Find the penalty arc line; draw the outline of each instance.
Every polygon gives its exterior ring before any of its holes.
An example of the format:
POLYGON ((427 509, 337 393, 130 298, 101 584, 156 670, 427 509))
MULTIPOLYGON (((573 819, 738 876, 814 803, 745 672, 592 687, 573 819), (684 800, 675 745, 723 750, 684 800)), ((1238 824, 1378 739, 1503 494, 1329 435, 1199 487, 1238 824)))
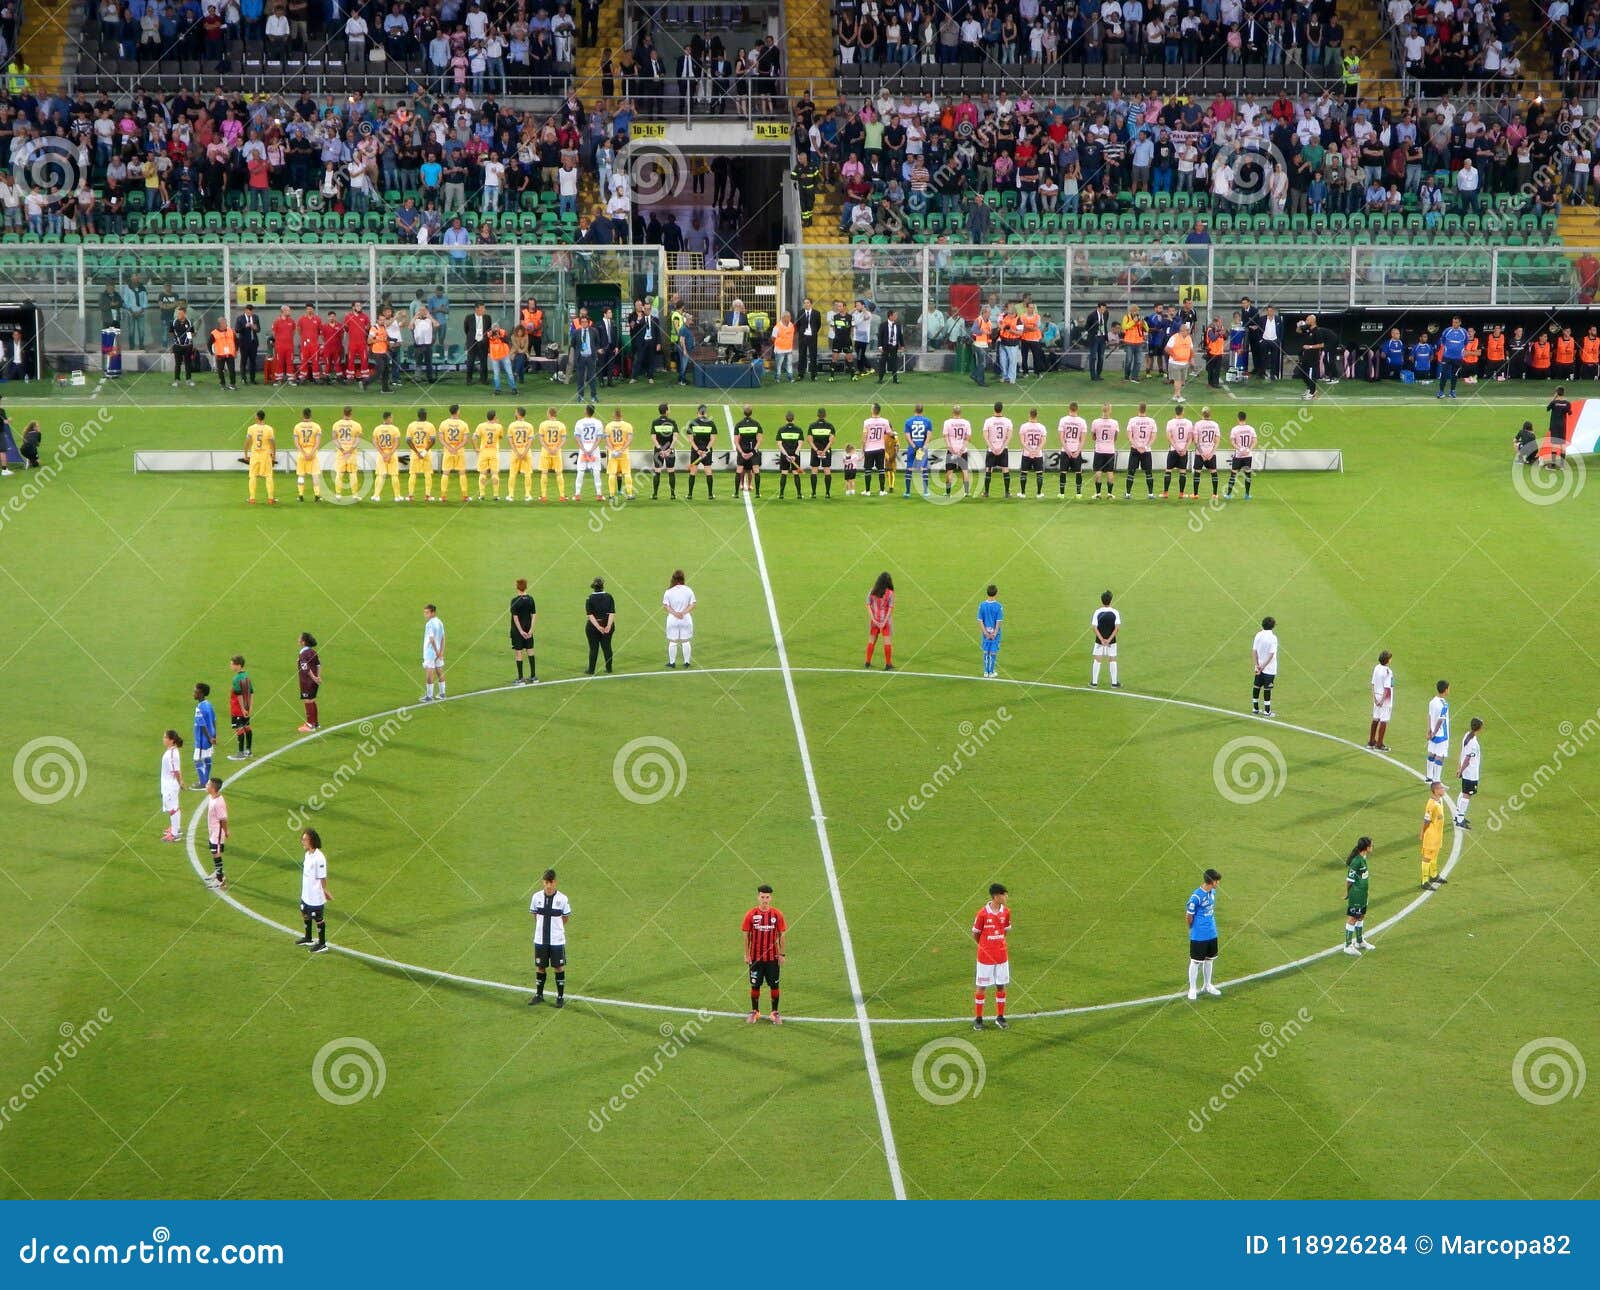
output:
MULTIPOLYGON (((331 951, 403 973, 512 993, 527 993, 529 986, 469 976, 405 962, 331 943, 331 951)), ((1105 691, 1060 682, 998 678, 1002 685, 1102 695, 1107 699, 1155 702, 1228 717, 1244 718, 1241 712, 1193 701, 1123 690, 1105 691)), ((229 783, 281 755, 321 737, 419 710, 425 705, 409 704, 324 727, 251 760, 227 778, 229 783)), ((1093 1014, 1185 999, 1183 990, 1167 994, 1011 1015, 1014 1020, 1044 1019, 1093 1014)), ((568 993, 571 1001, 649 1012, 742 1019, 746 1012, 706 1009, 568 993)), ((1230 987, 1282 975, 1343 952, 1339 944, 1220 984, 1230 987)), ((537 688, 663 678, 679 674, 660 670, 593 677, 574 677, 544 682, 537 688)), ((216 897, 259 924, 293 937, 302 931, 263 915, 226 891, 212 891, 216 897)), ((197 853, 195 835, 207 808, 201 801, 192 813, 185 836, 188 858, 198 877, 210 879, 197 853)), ((968 1024, 970 1016, 880 1018, 871 1018, 872 1026, 968 1024)), ((527 693, 529 688, 512 684, 461 692, 434 701, 429 707, 509 692, 527 693)), ((1274 721, 1273 725, 1367 753, 1367 748, 1343 737, 1286 722, 1274 721)), ((1373 928, 1374 935, 1394 926, 1437 894, 1419 893, 1408 904, 1373 928)), ((741 675, 781 672, 776 666, 695 668, 699 675, 741 675)), ((897 671, 896 678, 973 682, 972 674, 897 671)), ((856 1017, 786 1016, 787 1023, 855 1026, 856 1017)), ((860 669, 791 666, 791 674, 834 675, 861 679, 860 669)), ((1449 877, 1460 859, 1465 833, 1456 828, 1442 876, 1449 877)), ((1424 776, 1391 756, 1377 756, 1420 781, 1424 776)))
MULTIPOLYGON (((758 573, 768 613, 782 679, 839 936, 870 1087, 894 1197, 899 1201, 907 1198, 873 1036, 827 826, 767 564, 751 495, 745 490, 743 500, 758 573)), ((734 428, 731 410, 725 403, 722 409, 731 434, 734 428)))

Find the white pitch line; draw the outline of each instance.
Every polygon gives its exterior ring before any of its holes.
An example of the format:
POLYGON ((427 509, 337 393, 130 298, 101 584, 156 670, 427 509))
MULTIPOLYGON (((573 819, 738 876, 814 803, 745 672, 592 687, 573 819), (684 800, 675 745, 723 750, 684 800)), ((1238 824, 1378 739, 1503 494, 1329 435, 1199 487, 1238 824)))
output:
MULTIPOLYGON (((230 783, 282 754, 320 737, 428 706, 508 692, 527 692, 528 687, 508 685, 460 692, 428 705, 410 704, 331 725, 250 760, 227 778, 230 783)), ((1132 692, 1125 689, 1103 691, 1060 682, 999 678, 1002 684, 1075 693, 1092 693, 1110 698, 1161 703, 1243 720, 1242 712, 1192 701, 1132 692)), ((330 944, 331 951, 405 973, 514 993, 527 993, 528 985, 465 976, 330 944)), ((782 672, 777 666, 699 668, 684 674, 655 671, 566 678, 541 683, 537 689, 574 684, 592 684, 685 675, 739 675, 782 672)), ((1013 1020, 1043 1019, 1090 1014, 1176 1001, 1187 997, 1181 992, 1029 1013, 1012 1013, 1013 1020)), ((694 1008, 571 993, 566 997, 577 1002, 672 1014, 743 1018, 746 1012, 694 1008)), ((1220 983, 1229 987, 1282 975, 1342 952, 1340 944, 1289 962, 1220 983)), ((258 923, 295 937, 303 930, 281 924, 247 906, 226 891, 213 894, 258 923)), ((969 1016, 872 1018, 871 1025, 953 1025, 969 1023, 969 1016)), ((203 879, 210 877, 197 854, 195 834, 206 807, 202 801, 193 812, 186 834, 187 853, 193 868, 203 879)), ((1341 736, 1275 720, 1275 725, 1363 752, 1371 751, 1341 736)), ((1398 924, 1437 893, 1425 892, 1373 928, 1375 934, 1398 924)), ((786 1015, 786 1022, 800 1024, 857 1025, 858 1017, 821 1017, 786 1015)), ((896 677, 956 681, 976 680, 975 674, 897 671, 896 677)), ((862 678, 861 670, 848 668, 790 667, 790 674, 833 675, 862 678)), ((1449 878, 1461 855, 1465 831, 1454 829, 1451 853, 1441 873, 1449 878)), ((1421 780, 1426 777, 1393 757, 1378 755, 1380 759, 1421 780)))
MULTIPOLYGON (((894 1197, 899 1201, 907 1198, 869 1017, 816 778, 754 508, 750 492, 744 492, 743 499, 757 565, 802 768, 847 973, 848 982, 894 1197)), ((726 403, 722 406, 731 435, 734 426, 731 410, 726 403)))

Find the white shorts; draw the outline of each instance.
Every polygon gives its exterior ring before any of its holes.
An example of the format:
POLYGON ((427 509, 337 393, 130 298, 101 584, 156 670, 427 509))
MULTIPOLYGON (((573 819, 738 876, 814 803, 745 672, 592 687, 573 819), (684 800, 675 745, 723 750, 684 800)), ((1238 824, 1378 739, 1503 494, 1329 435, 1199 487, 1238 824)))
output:
POLYGON ((443 670, 444 666, 444 660, 442 656, 435 661, 424 655, 421 666, 426 670, 443 670))
POLYGON ((1392 707, 1392 702, 1381 704, 1374 704, 1373 708, 1372 719, 1386 722, 1391 719, 1392 707))
POLYGON ((1009 984, 1010 975, 1009 968, 1009 961, 996 964, 977 963, 976 972, 976 985, 981 988, 992 986, 1005 986, 1009 984))
POLYGON ((1436 743, 1431 741, 1427 743, 1426 758, 1431 761, 1443 762, 1448 760, 1448 743, 1444 741, 1436 743))
POLYGON ((179 809, 180 797, 180 790, 175 786, 167 785, 162 787, 162 807, 165 813, 171 814, 179 809))
POLYGON ((692 616, 682 619, 668 618, 666 625, 666 640, 671 641, 687 641, 692 639, 694 632, 692 616))
POLYGON ((1100 658, 1115 659, 1117 655, 1117 643, 1103 644, 1096 643, 1092 650, 1093 657, 1100 658))

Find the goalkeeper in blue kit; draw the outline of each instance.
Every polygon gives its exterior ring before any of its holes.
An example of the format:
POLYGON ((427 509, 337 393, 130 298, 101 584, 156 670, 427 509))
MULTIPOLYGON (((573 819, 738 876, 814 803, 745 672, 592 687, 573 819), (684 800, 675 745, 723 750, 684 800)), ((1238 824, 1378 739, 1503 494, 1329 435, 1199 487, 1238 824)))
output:
POLYGON ((922 496, 929 496, 930 453, 929 444, 933 428, 931 420, 924 414, 924 405, 918 401, 913 415, 904 422, 904 431, 906 439, 905 458, 905 497, 911 497, 913 470, 920 465, 922 496))

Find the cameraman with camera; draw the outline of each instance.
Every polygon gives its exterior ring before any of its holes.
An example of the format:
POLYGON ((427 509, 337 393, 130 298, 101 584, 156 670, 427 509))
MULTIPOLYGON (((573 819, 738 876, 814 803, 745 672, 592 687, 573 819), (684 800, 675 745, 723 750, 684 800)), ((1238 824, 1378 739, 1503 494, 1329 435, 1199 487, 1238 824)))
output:
POLYGON ((1330 329, 1319 325, 1316 314, 1310 314, 1296 326, 1296 330, 1302 340, 1294 376, 1304 382, 1306 389, 1303 399, 1308 402, 1317 396, 1319 371, 1325 359, 1332 361, 1333 352, 1338 343, 1338 335, 1330 329))

